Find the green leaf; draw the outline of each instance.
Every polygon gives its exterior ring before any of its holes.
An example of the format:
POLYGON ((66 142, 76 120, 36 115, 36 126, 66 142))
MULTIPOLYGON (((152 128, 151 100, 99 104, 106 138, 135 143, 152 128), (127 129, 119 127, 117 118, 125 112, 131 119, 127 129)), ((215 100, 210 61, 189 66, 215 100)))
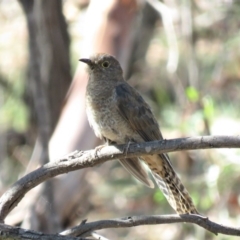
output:
POLYGON ((158 203, 162 202, 164 200, 164 196, 160 190, 158 190, 154 193, 153 197, 154 201, 158 203))
POLYGON ((203 104, 203 108, 204 116, 208 119, 212 118, 212 117, 214 114, 214 103, 212 98, 208 96, 209 97, 204 97, 202 100, 203 104))
POLYGON ((199 93, 196 88, 195 88, 191 86, 189 87, 187 87, 186 90, 186 95, 189 101, 193 102, 197 102, 199 99, 199 93))

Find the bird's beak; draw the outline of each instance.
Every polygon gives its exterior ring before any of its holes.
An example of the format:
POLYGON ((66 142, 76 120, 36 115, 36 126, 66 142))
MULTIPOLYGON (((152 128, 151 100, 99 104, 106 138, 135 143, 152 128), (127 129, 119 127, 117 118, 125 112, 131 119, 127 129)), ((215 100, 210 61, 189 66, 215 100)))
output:
POLYGON ((78 60, 85 63, 92 69, 93 68, 94 62, 90 59, 85 58, 81 58, 81 59, 78 60))

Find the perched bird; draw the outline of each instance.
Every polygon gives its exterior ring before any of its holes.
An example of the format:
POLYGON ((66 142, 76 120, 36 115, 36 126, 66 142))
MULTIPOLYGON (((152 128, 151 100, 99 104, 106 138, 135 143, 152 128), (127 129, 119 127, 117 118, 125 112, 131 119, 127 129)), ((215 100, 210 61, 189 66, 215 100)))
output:
MULTIPOLYGON (((159 126, 149 106, 144 100, 139 93, 124 80, 122 68, 117 60, 113 56, 106 54, 98 54, 88 59, 79 59, 88 65, 89 78, 86 93, 86 109, 89 122, 97 137, 103 139, 109 144, 122 144, 132 142, 145 142, 163 139, 159 126)), ((121 164, 134 176, 141 182, 150 187, 154 186, 145 169, 141 161, 145 162, 149 168, 159 188, 160 188, 170 204, 178 214, 198 214, 196 209, 189 194, 181 182, 174 170, 167 154, 153 154, 155 155, 144 156, 140 158, 135 157, 120 159, 121 164)))

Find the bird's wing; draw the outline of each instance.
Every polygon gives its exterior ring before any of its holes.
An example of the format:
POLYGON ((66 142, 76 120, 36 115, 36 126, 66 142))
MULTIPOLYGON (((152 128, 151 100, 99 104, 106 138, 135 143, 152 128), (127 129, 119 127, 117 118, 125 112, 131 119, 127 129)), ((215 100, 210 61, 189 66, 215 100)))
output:
POLYGON ((120 162, 125 169, 137 179, 143 184, 147 186, 147 187, 154 188, 154 184, 150 178, 149 177, 146 170, 141 162, 138 158, 126 158, 124 159, 119 159, 120 162))
MULTIPOLYGON (((123 84, 117 86, 115 94, 116 105, 121 116, 123 116, 130 124, 133 129, 138 132, 141 137, 146 141, 150 141, 154 139, 161 139, 162 137, 160 132, 158 126, 157 122, 150 116, 153 116, 150 109, 148 107, 141 96, 132 88, 128 85, 123 84), (139 104, 144 106, 142 108, 138 109, 139 104), (135 104, 136 99, 140 103, 135 104), (146 114, 146 116, 142 118, 142 114, 146 114), (148 133, 152 134, 152 136, 148 136, 148 133), (133 91, 131 94, 131 90, 133 91)), ((137 178, 141 182, 149 187, 154 187, 153 183, 149 177, 144 167, 141 162, 142 161, 137 158, 128 159, 121 159, 120 161, 127 171, 137 178)))
POLYGON ((152 113, 150 108, 138 92, 133 88, 125 82, 117 85, 115 89, 114 98, 119 114, 128 122, 132 129, 140 135, 144 141, 150 141, 159 140, 163 139, 157 122, 154 117, 152 113))
MULTIPOLYGON (((152 180, 149 177, 148 173, 146 169, 143 165, 141 161, 137 157, 133 158, 135 157, 131 158, 119 159, 119 161, 124 168, 137 179, 143 184, 150 188, 154 188, 154 184, 152 180)), ((113 144, 115 143, 106 138, 104 138, 105 142, 109 145, 113 144)))
MULTIPOLYGON (((114 98, 119 114, 128 122, 132 129, 140 135, 144 141, 151 141, 164 139, 163 138, 159 128, 158 124, 153 115, 150 108, 138 92, 133 88, 125 82, 117 85, 115 89, 114 98)), ((178 213, 198 213, 192 201, 190 196, 178 177, 174 170, 170 161, 167 154, 158 154, 160 155, 155 155, 144 157, 144 160, 152 171, 153 177, 154 177, 159 188, 160 188, 170 204, 178 213)))

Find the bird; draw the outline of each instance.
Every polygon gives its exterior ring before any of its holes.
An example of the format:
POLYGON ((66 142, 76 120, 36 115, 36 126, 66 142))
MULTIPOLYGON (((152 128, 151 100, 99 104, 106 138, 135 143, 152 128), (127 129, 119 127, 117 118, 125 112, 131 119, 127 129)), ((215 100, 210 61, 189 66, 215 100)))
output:
MULTIPOLYGON (((117 59, 111 55, 104 53, 98 53, 89 58, 82 58, 78 60, 86 64, 89 77, 86 90, 86 111, 88 120, 90 125, 94 131, 96 136, 103 140, 109 145, 119 144, 138 143, 159 140, 163 140, 159 125, 149 106, 137 90, 126 82, 123 76, 123 71, 117 59)), ((199 214, 193 202, 191 197, 173 168, 168 155, 164 153, 138 157, 126 157, 119 160, 126 170, 142 183, 153 189, 154 185, 147 171, 143 164, 143 162, 147 165, 158 187, 162 191, 172 208, 179 214, 199 214)))

